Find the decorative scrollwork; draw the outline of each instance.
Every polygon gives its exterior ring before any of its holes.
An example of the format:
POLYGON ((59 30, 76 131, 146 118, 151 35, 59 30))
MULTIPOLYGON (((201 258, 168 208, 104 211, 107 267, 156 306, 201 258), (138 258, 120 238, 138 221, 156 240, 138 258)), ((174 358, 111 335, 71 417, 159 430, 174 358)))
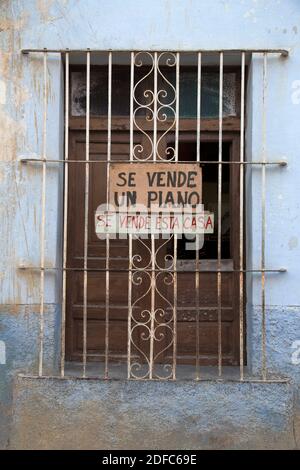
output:
POLYGON ((151 264, 151 250, 147 244, 139 237, 134 238, 137 242, 137 243, 142 245, 145 250, 145 254, 144 259, 141 254, 134 254, 132 257, 132 261, 131 259, 133 269, 141 271, 144 271, 150 268, 151 264), (145 256, 148 256, 148 260, 147 262, 147 257, 145 256))
MULTIPOLYGON (((149 378, 170 379, 173 375, 174 363, 166 363, 172 355, 168 354, 174 346, 175 307, 170 296, 175 280, 173 268, 173 256, 163 254, 162 250, 166 248, 166 244, 172 240, 171 236, 152 252, 150 248, 145 252, 151 255, 151 267, 144 270, 140 269, 141 264, 147 265, 150 263, 142 263, 142 257, 139 253, 132 256, 132 285, 136 296, 131 305, 131 322, 130 335, 131 353, 134 358, 130 365, 130 373, 132 378, 141 379, 149 378), (158 259, 165 259, 166 266, 171 259, 171 264, 164 268, 158 259), (136 269, 136 263, 133 259, 138 260, 138 269, 136 269)), ((143 249, 147 245, 143 240, 140 245, 143 249)))
POLYGON ((169 133, 175 129, 176 121, 176 88, 167 77, 165 72, 163 73, 162 67, 176 67, 177 61, 176 54, 168 52, 163 52, 158 56, 157 65, 157 72, 161 79, 161 86, 166 87, 159 90, 157 94, 157 101, 158 105, 157 110, 157 120, 160 122, 165 122, 169 118, 170 123, 167 129, 162 134, 157 141, 156 149, 157 159, 163 161, 171 161, 175 159, 175 147, 162 145, 165 140, 165 138, 169 133), (160 149, 161 146, 163 149, 163 153, 160 149))
POLYGON ((134 67, 139 68, 146 67, 145 74, 134 84, 132 92, 133 108, 133 121, 136 131, 140 132, 144 137, 144 142, 133 145, 133 159, 140 161, 147 161, 156 158, 161 161, 170 161, 175 160, 175 147, 170 145, 166 147, 164 143, 166 137, 170 132, 174 132, 176 124, 176 88, 167 75, 165 69, 177 67, 177 58, 175 54, 170 52, 165 52, 158 54, 156 61, 153 53, 145 52, 140 52, 134 55, 134 67), (138 119, 139 114, 146 115, 145 120, 147 123, 156 121, 156 130, 150 131, 145 130, 142 125, 143 120, 138 119), (157 132, 159 123, 164 123, 170 121, 167 130, 166 128, 157 140, 153 132, 157 132), (154 91, 154 77, 157 77, 156 81, 159 85, 158 89, 154 91), (148 87, 152 80, 153 85, 153 89, 148 87))
POLYGON ((153 90, 144 87, 147 82, 147 78, 153 74, 154 66, 154 59, 152 54, 148 52, 140 52, 134 55, 134 67, 141 67, 150 60, 150 68, 137 82, 134 86, 132 92, 132 96, 134 108, 133 115, 133 122, 136 129, 138 131, 145 137, 146 141, 150 146, 150 150, 146 151, 144 143, 135 144, 133 147, 133 158, 140 161, 152 160, 155 151, 152 136, 142 128, 137 119, 137 115, 142 111, 146 114, 146 120, 152 122, 155 118, 153 110, 153 105, 156 98, 153 90), (144 102, 140 101, 140 96, 144 97, 144 102))
MULTIPOLYGON (((141 379, 150 378, 169 379, 173 377, 175 363, 166 363, 173 354, 169 352, 175 347, 174 340, 174 333, 176 317, 173 294, 173 287, 176 281, 174 274, 176 266, 176 260, 173 255, 167 252, 167 244, 173 245, 174 236, 172 235, 156 247, 137 236, 134 246, 135 250, 130 259, 132 288, 137 298, 131 297, 131 313, 129 335, 131 354, 129 361, 129 372, 131 377, 141 379)), ((135 134, 140 133, 142 137, 139 142, 134 145, 132 159, 140 161, 175 161, 175 145, 165 145, 169 134, 171 139, 175 132, 178 113, 177 91, 174 79, 178 64, 176 54, 169 52, 156 53, 140 52, 134 55, 134 68, 141 71, 131 91, 131 97, 133 108, 132 120, 135 134)))
POLYGON ((160 265, 158 261, 160 254, 166 246, 172 239, 173 241, 173 234, 172 236, 166 239, 157 249, 155 253, 155 266, 158 270, 162 271, 166 271, 174 269, 174 256, 168 253, 163 256, 164 265, 160 265))

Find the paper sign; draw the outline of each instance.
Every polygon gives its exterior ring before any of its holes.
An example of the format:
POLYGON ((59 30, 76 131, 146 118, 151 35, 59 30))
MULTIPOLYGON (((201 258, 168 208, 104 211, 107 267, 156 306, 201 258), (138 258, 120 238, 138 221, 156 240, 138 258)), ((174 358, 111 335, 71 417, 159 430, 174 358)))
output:
POLYGON ((161 209, 182 208, 189 206, 195 207, 202 203, 202 171, 199 164, 169 163, 155 163, 151 163, 111 164, 110 175, 109 202, 117 209, 121 207, 129 207, 137 205, 142 205, 148 210, 154 207, 161 209))

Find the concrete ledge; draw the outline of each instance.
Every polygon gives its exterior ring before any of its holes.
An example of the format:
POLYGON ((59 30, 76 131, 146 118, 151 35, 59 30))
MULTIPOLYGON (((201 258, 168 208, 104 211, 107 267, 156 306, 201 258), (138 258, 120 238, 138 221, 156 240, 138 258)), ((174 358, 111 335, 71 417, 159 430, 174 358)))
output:
POLYGON ((296 448, 293 430, 293 389, 289 383, 264 383, 170 382, 97 381, 69 379, 39 379, 23 377, 17 377, 14 386, 14 413, 10 447, 14 449, 210 449, 283 449, 296 448))

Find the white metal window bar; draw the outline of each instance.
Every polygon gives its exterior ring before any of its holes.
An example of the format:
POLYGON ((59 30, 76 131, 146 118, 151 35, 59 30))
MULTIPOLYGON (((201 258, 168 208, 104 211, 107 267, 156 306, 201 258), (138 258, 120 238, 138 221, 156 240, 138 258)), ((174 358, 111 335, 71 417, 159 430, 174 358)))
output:
MULTIPOLYGON (((245 380, 244 367, 244 272, 260 273, 261 280, 261 378, 256 380, 265 382, 274 380, 267 374, 265 282, 267 273, 285 272, 285 268, 267 269, 265 262, 266 219, 266 166, 271 165, 286 166, 286 161, 266 161, 266 105, 267 83, 267 60, 269 54, 279 54, 286 57, 290 51, 284 49, 246 49, 242 50, 193 51, 197 56, 197 121, 196 162, 213 163, 218 166, 218 222, 217 245, 217 269, 211 271, 217 274, 218 377, 223 378, 222 363, 222 271, 221 267, 222 249, 221 241, 222 173, 222 165, 239 165, 240 202, 239 225, 239 270, 233 269, 239 276, 239 380, 245 380), (245 161, 244 127, 245 123, 245 81, 246 55, 256 53, 263 54, 263 128, 262 157, 261 161, 245 161), (212 53, 219 55, 219 101, 218 160, 206 162, 201 159, 200 150, 201 118, 201 80, 203 55, 212 53), (222 157, 223 131, 223 90, 224 58, 225 54, 236 54, 240 59, 241 78, 240 89, 240 161, 224 161, 222 157), (244 267, 244 168, 253 165, 261 165, 261 264, 259 269, 248 269, 244 267)), ((38 377, 43 377, 44 349, 44 307, 45 273, 52 268, 45 267, 45 227, 46 187, 47 165, 54 163, 60 163, 64 169, 64 197, 62 287, 61 343, 60 376, 65 378, 66 320, 66 279, 68 270, 77 269, 67 267, 67 238, 69 163, 85 164, 84 227, 84 244, 83 283, 83 332, 82 377, 87 378, 87 317, 88 295, 88 273, 95 270, 88 267, 88 237, 90 158, 90 94, 91 54, 107 53, 108 83, 107 130, 107 162, 98 161, 107 165, 107 202, 108 200, 110 179, 112 116, 112 86, 113 54, 119 51, 52 49, 24 49, 23 54, 43 54, 43 141, 41 158, 22 158, 21 163, 40 162, 42 167, 41 221, 40 240, 40 267, 23 266, 22 269, 36 269, 40 271, 40 312, 38 377), (48 54, 59 53, 65 58, 65 129, 64 158, 57 160, 47 159, 47 121, 48 79, 47 64, 48 54), (75 53, 84 53, 86 57, 86 127, 85 160, 73 160, 69 159, 70 57, 75 53)), ((179 104, 180 52, 166 51, 125 51, 130 53, 130 142, 129 163, 137 162, 178 161, 179 130, 179 104), (151 142, 151 155, 144 160, 137 157, 134 141, 134 132, 138 127, 135 120, 135 107, 140 105, 135 96, 135 68, 140 65, 139 61, 143 53, 151 60, 154 76, 153 91, 151 90, 153 109, 149 107, 153 117, 153 138, 151 142), (174 153, 172 158, 167 160, 160 155, 158 148, 159 141, 157 127, 159 114, 164 106, 159 100, 158 75, 162 76, 160 61, 164 55, 168 55, 167 65, 175 66, 176 76, 173 105, 174 121, 171 128, 175 133, 174 153)), ((134 277, 142 271, 135 264, 133 250, 133 235, 128 235, 128 270, 127 375, 128 379, 176 379, 177 365, 177 234, 172 234, 173 242, 172 268, 169 272, 173 282, 172 329, 172 362, 166 365, 167 374, 163 376, 155 371, 155 316, 157 312, 155 298, 157 276, 162 272, 156 261, 157 250, 155 244, 155 238, 151 234, 151 264, 142 270, 150 276, 151 296, 151 307, 148 326, 150 342, 149 356, 146 360, 148 370, 140 376, 133 371, 134 362, 132 358, 134 324, 132 291, 134 284, 134 277)), ((110 240, 107 234, 106 241, 105 287, 105 352, 104 379, 109 379, 110 299, 110 273, 114 271, 110 266, 110 240)), ((196 312, 196 341, 195 380, 201 380, 201 365, 199 359, 199 310, 196 312)), ((195 276, 196 307, 199 308, 199 256, 196 250, 195 276)))

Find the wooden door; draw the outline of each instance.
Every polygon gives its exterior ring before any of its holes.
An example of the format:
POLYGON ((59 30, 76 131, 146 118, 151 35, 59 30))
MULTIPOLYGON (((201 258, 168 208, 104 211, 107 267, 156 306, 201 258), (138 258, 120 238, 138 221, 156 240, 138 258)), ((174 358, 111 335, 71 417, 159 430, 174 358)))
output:
MULTIPOLYGON (((103 132, 91 133, 90 140, 90 160, 104 163, 90 163, 88 253, 88 277, 87 340, 88 360, 102 360, 104 356, 105 344, 106 287, 106 240, 99 240, 95 232, 94 214, 98 206, 106 201, 107 143, 107 133, 103 132)), ((128 254, 128 240, 114 240, 110 245, 109 267, 110 271, 109 312, 109 318, 110 354, 111 358, 121 359, 125 358, 127 346, 128 288, 128 254)), ((68 259, 68 268, 83 268, 84 238, 84 202, 85 180, 85 163, 69 164, 68 259)), ((82 360, 83 340, 83 271, 69 270, 67 280, 67 357, 72 360, 82 360)), ((77 131, 70 131, 70 153, 69 158, 73 160, 85 160, 85 132, 77 131)), ((121 132, 114 136, 113 157, 118 160, 128 159, 129 146, 128 133, 121 132)))
MULTIPOLYGON (((177 277, 177 358, 179 363, 194 363, 197 350, 200 364, 217 365, 218 348, 216 248, 216 229, 214 235, 205 238, 205 245, 200 251, 199 298, 195 294, 195 258, 195 253, 188 253, 184 246, 184 241, 178 242, 177 277)), ((94 225, 94 214, 98 205, 106 201, 107 132, 90 132, 90 159, 96 163, 90 163, 88 254, 88 297, 87 320, 87 344, 88 360, 103 360, 105 347, 106 283, 106 243, 96 237, 94 225)), ((223 208, 225 200, 228 213, 224 213, 222 224, 225 228, 222 240, 222 308, 221 315, 223 364, 238 364, 238 330, 239 296, 238 273, 233 271, 239 268, 239 191, 238 165, 228 165, 223 171, 223 208)), ((82 360, 83 340, 83 281, 85 163, 69 163, 68 260, 67 289, 67 359, 72 360, 82 360)), ((128 290, 128 239, 110 241, 109 261, 109 361, 127 361, 128 290)), ((215 194, 217 179, 216 165, 203 165, 203 189, 205 209, 214 211, 217 220, 215 194)), ((113 132, 112 160, 128 160, 129 150, 129 132, 113 132)), ((70 131, 70 160, 85 160, 85 131, 70 131)), ((157 306, 168 312, 173 305, 173 288, 159 276, 157 288, 164 294, 157 301, 157 306)), ((195 141, 187 134, 181 138, 178 161, 195 160, 195 141)), ((215 135, 210 135, 205 143, 204 137, 201 152, 201 160, 217 160, 218 148, 215 135)), ((238 140, 234 135, 226 137, 223 149, 224 159, 238 160, 238 140)), ((173 248, 172 237, 169 242, 156 241, 159 264, 164 267, 173 248)), ((173 330, 169 330, 162 343, 156 345, 158 361, 164 362, 172 354, 168 344, 173 330), (159 356, 159 347, 163 353, 159 356)), ((145 259, 150 247, 150 241, 145 241, 143 246, 138 240, 133 243, 133 252, 145 259)), ((135 341, 147 357, 149 350, 149 343, 143 340, 142 334, 136 332, 135 341)), ((138 298, 142 291, 142 285, 135 282, 132 286, 132 299, 138 298)), ((149 292, 139 305, 139 315, 150 304, 149 292)), ((140 137, 134 136, 136 144, 140 137)))
MULTIPOLYGON (((217 277, 218 262, 217 243, 218 193, 218 165, 214 163, 202 163, 203 183, 203 199, 204 209, 214 214, 214 234, 204 235, 204 245, 198 252, 199 266, 198 291, 196 281, 196 251, 186 249, 186 244, 189 240, 182 239, 178 241, 177 260, 178 279, 177 296, 177 330, 178 338, 177 359, 178 363, 195 363, 198 354, 197 362, 202 365, 218 365, 218 353, 222 350, 222 365, 237 365, 239 361, 239 337, 238 333, 239 323, 239 217, 239 165, 224 164, 222 168, 222 199, 221 212, 222 216, 221 257, 221 293, 220 297, 221 305, 221 348, 218 344, 218 300, 217 277)), ((218 162, 218 148, 217 135, 209 134, 203 137, 201 147, 201 160, 207 162, 218 162)), ((186 134, 181 140, 179 147, 179 161, 196 161, 196 143, 193 136, 186 134)), ((239 143, 238 136, 229 135, 224 139, 222 151, 222 159, 226 162, 239 160, 239 143)))

